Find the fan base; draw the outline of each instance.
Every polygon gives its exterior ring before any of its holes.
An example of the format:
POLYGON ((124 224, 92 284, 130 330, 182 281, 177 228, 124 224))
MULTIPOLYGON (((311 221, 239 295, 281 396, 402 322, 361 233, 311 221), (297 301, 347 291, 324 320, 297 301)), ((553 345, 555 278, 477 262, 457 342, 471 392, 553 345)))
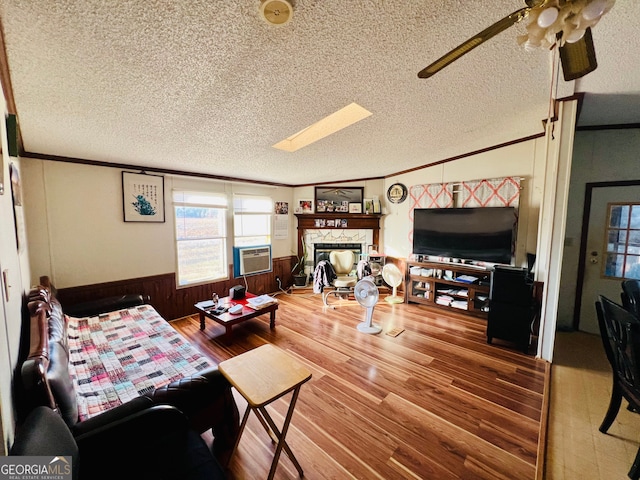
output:
POLYGON ((383 329, 379 326, 374 324, 370 324, 366 322, 362 322, 357 325, 357 328, 360 332, 368 334, 377 334, 381 332, 382 330, 383 329))
POLYGON ((386 296, 384 300, 389 303, 394 304, 403 303, 404 301, 405 300, 401 297, 397 296, 386 296))

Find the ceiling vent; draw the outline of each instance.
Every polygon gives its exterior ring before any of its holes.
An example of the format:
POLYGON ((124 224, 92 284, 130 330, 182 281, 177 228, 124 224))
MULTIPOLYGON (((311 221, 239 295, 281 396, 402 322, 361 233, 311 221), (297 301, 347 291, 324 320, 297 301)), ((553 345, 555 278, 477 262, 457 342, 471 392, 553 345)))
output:
POLYGON ((262 17, 269 23, 275 25, 283 25, 289 22, 293 14, 293 9, 290 3, 286 0, 263 0, 260 9, 262 17))

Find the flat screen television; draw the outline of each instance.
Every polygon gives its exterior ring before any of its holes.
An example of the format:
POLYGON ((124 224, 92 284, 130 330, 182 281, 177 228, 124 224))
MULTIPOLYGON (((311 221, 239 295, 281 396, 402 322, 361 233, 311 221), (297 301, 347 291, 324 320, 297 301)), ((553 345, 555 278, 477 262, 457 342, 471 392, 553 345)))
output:
POLYGON ((487 207, 483 208, 458 208, 414 209, 413 252, 416 255, 424 255, 503 264, 512 264, 514 252, 517 213, 515 207, 487 207))

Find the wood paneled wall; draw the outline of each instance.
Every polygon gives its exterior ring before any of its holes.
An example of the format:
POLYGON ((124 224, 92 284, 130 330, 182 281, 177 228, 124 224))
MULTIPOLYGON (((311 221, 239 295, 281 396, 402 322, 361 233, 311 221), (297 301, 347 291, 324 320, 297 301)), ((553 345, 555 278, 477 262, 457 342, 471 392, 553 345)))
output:
MULTIPOLYGON (((211 298, 212 293, 215 292, 222 297, 227 296, 230 288, 238 284, 245 285, 245 279, 241 277, 194 286, 177 288, 175 272, 166 274, 122 280, 111 282, 58 289, 58 297, 63 307, 106 297, 127 294, 141 294, 150 296, 150 302, 163 317, 168 320, 184 317, 195 313, 194 303, 211 298)), ((249 292, 256 294, 272 293, 278 291, 278 287, 275 277, 280 276, 283 288, 293 284, 291 270, 296 257, 273 258, 273 267, 271 272, 246 277, 246 283, 249 292)), ((234 271, 230 264, 229 271, 234 271)))

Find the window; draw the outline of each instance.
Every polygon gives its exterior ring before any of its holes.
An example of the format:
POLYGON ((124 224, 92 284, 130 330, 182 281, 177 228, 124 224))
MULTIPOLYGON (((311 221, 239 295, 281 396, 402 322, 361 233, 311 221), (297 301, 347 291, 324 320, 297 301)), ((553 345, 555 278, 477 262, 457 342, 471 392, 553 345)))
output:
POLYGON ((271 215, 273 211, 273 202, 271 198, 267 197, 240 195, 235 195, 233 200, 234 206, 234 245, 238 247, 243 246, 266 245, 271 243, 271 215))
POLYGON ((183 286, 212 281, 228 277, 228 270, 226 236, 226 224, 227 198, 222 194, 180 191, 173 191, 173 200, 176 230, 177 258, 177 278, 178 286, 183 286))
POLYGON ((610 203, 608 207, 608 219, 605 244, 606 248, 605 254, 606 258, 604 276, 625 279, 640 279, 640 203, 610 203))

